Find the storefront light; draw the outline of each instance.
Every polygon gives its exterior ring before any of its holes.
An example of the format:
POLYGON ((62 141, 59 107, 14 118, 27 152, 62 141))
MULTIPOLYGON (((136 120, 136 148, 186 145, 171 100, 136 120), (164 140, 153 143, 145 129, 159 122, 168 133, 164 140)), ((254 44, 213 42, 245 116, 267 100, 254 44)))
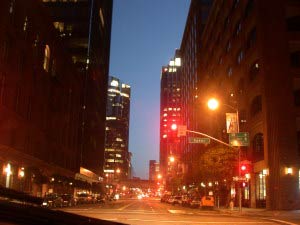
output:
POLYGON ((285 174, 288 175, 292 175, 293 173, 293 169, 290 167, 286 167, 285 170, 285 174))
POLYGON ((8 177, 9 176, 12 174, 11 165, 8 163, 4 169, 4 171, 8 177))
POLYGON ((266 175, 264 176, 269 175, 269 170, 267 169, 263 169, 262 173, 264 174, 262 175, 266 175))
POLYGON ((18 174, 20 178, 23 178, 25 175, 24 167, 20 167, 22 168, 19 168, 19 170, 18 174))

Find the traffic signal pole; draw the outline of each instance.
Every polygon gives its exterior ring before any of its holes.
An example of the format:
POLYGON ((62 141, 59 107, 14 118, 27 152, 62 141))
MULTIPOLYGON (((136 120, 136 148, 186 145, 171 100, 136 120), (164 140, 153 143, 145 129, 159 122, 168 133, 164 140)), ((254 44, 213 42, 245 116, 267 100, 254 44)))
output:
MULTIPOLYGON (((241 175, 241 154, 240 147, 235 148, 227 143, 220 140, 204 133, 190 130, 186 129, 186 132, 191 133, 193 133, 201 135, 205 137, 207 137, 211 139, 228 147, 233 149, 237 149, 238 151, 238 176, 240 179, 241 175)), ((239 200, 238 198, 239 206, 239 212, 242 212, 242 194, 240 184, 238 186, 238 192, 239 200)), ((238 127, 238 133, 239 131, 239 125, 238 127)), ((237 114, 237 119, 238 117, 238 112, 237 114)))

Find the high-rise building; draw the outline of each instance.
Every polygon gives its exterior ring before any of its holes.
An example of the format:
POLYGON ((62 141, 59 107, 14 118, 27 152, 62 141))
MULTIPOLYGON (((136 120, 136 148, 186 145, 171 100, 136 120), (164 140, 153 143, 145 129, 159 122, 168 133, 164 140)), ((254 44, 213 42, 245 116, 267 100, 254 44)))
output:
MULTIPOLYGON (((242 190, 242 202, 244 206, 255 207, 264 207, 275 210, 282 209, 299 209, 299 142, 300 138, 299 107, 299 60, 300 6, 299 1, 268 0, 260 1, 253 0, 241 1, 214 1, 206 24, 196 45, 202 45, 195 61, 183 60, 183 66, 197 62, 197 93, 199 109, 197 122, 194 126, 204 132, 224 141, 228 142, 228 136, 226 132, 225 113, 239 111, 239 128, 241 132, 249 132, 250 145, 246 147, 241 147, 241 160, 246 160, 251 163, 250 177, 247 184, 242 190), (221 103, 219 112, 209 113, 205 105, 210 96, 218 97, 221 103)), ((217 145, 213 144, 204 148, 208 150, 217 149, 217 145)), ((189 39, 185 39, 185 44, 190 45, 189 39)), ((236 175, 240 168, 236 166, 236 175)))
POLYGON ((175 176, 173 173, 176 167, 176 174, 179 160, 181 157, 182 151, 181 144, 177 136, 177 132, 176 127, 172 128, 173 125, 177 126, 182 124, 182 116, 181 112, 182 108, 182 79, 180 67, 181 67, 181 62, 180 51, 176 50, 174 58, 170 61, 168 66, 162 67, 161 78, 160 106, 160 169, 167 182, 167 186, 172 180, 171 176, 175 176), (173 165, 175 162, 171 164, 170 160, 169 162, 170 157, 176 157, 176 166, 173 165))
POLYGON ((159 163, 155 161, 157 160, 150 160, 149 163, 149 180, 152 181, 156 180, 159 173, 160 172, 159 167, 159 163))
POLYGON ((106 129, 105 152, 105 158, 104 171, 107 181, 111 181, 123 179, 128 179, 131 173, 130 163, 131 155, 128 149, 129 139, 129 130, 130 108, 130 98, 131 88, 129 85, 122 82, 117 78, 110 76, 109 79, 108 91, 106 117, 106 129))
MULTIPOLYGON (((181 43, 180 49, 182 61, 181 73, 182 89, 182 125, 186 125, 188 129, 197 131, 201 130, 197 122, 199 113, 198 84, 198 62, 201 56, 200 54, 201 44, 200 39, 207 20, 212 2, 212 0, 192 0, 191 3, 181 43)), ((196 159, 194 156, 200 151, 202 146, 188 143, 188 138, 183 137, 181 140, 183 151, 182 159, 183 165, 184 179, 186 183, 193 183, 194 181, 191 176, 192 164, 196 159)))
POLYGON ((72 1, 74 0, 63 1, 41 0, 51 16, 54 26, 72 58, 72 62, 76 67, 82 80, 83 90, 81 98, 82 110, 80 118, 82 126, 79 137, 80 153, 80 165, 98 174, 102 173, 104 153, 106 102, 108 78, 110 45, 112 12, 113 0, 88 0, 72 1))
POLYGON ((0 124, 0 164, 7 172, 1 175, 1 185, 41 196, 47 192, 51 185, 52 191, 57 191, 54 184, 64 181, 72 181, 81 170, 81 165, 98 173, 104 160, 105 109, 101 110, 106 104, 106 87, 108 71, 112 1, 43 1, 39 0, 17 1, 3 0, 0 6, 0 25, 1 29, 0 38, 1 47, 0 74, 1 85, 0 112, 2 122, 0 124), (74 56, 79 54, 86 55, 85 64, 74 56), (84 133, 86 143, 82 142, 84 133), (86 151, 82 151, 83 143, 86 151), (85 26, 85 21, 91 26, 85 26))

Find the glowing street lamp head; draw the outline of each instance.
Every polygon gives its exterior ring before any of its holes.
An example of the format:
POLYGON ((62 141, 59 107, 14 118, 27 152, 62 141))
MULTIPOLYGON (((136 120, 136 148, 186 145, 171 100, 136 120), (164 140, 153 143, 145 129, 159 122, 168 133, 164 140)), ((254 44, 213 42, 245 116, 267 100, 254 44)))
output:
POLYGON ((157 179, 161 179, 162 177, 161 173, 160 175, 159 173, 157 176, 157 179))
POLYGON ((212 110, 214 110, 218 108, 219 104, 218 100, 214 98, 213 98, 209 100, 207 104, 208 104, 208 108, 212 110))
POLYGON ((174 162, 175 160, 174 156, 172 156, 169 158, 170 162, 174 162))
POLYGON ((115 171, 118 173, 122 172, 121 171, 119 168, 115 171))

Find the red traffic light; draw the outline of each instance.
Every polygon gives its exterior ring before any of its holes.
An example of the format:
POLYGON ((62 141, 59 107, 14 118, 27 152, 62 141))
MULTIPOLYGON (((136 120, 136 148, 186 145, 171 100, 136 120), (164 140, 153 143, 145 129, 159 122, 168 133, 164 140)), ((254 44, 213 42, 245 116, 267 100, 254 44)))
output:
POLYGON ((241 171, 246 171, 247 170, 247 166, 245 165, 241 165, 241 171))
POLYGON ((172 124, 171 127, 172 130, 177 130, 177 124, 172 124))

